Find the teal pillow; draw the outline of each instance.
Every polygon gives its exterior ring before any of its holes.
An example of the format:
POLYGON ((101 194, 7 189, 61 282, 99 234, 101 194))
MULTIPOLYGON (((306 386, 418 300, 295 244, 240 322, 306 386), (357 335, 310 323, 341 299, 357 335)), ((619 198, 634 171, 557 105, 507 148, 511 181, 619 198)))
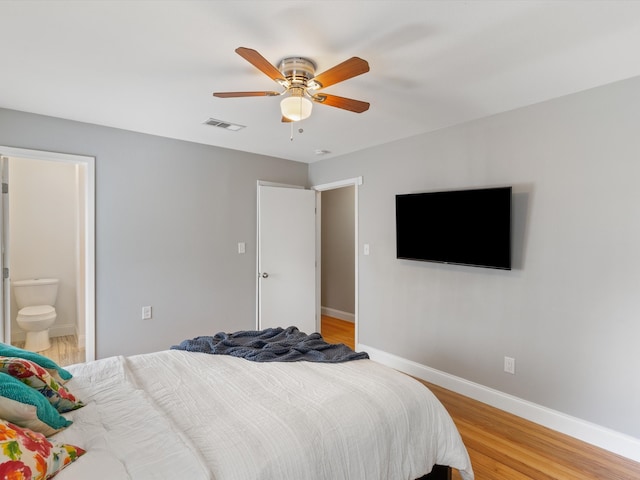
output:
POLYGON ((48 371, 56 380, 64 382, 72 378, 71 373, 57 365, 54 361, 40 354, 26 350, 4 343, 0 343, 0 356, 15 357, 23 358, 32 361, 48 371))
POLYGON ((55 430, 61 429, 71 425, 72 421, 68 420, 59 414, 53 405, 38 391, 21 382, 21 381, 7 374, 0 372, 0 396, 14 400, 27 405, 35 406, 37 418, 55 430))

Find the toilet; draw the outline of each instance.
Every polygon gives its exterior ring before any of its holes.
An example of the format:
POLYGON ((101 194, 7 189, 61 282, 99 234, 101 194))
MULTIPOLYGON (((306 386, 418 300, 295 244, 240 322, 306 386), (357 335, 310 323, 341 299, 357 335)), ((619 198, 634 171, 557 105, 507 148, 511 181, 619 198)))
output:
POLYGON ((31 279, 12 282, 14 290, 14 296, 19 310, 16 319, 18 326, 26 332, 25 350, 37 352, 47 350, 51 346, 49 338, 49 328, 54 324, 57 315, 54 307, 56 302, 59 280, 54 278, 31 279))

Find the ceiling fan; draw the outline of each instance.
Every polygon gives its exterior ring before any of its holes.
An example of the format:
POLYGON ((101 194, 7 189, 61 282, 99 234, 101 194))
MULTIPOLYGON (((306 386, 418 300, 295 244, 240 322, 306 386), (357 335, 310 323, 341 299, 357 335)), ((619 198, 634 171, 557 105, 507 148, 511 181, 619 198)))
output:
POLYGON ((296 122, 309 117, 314 103, 322 104, 354 112, 361 113, 369 109, 370 104, 366 102, 324 93, 317 93, 318 90, 370 71, 368 62, 358 57, 353 57, 316 76, 315 71, 316 66, 314 62, 304 57, 288 57, 283 59, 278 69, 255 50, 242 47, 238 47, 235 52, 283 87, 285 91, 215 92, 214 97, 225 98, 261 96, 285 96, 281 102, 282 122, 296 122))

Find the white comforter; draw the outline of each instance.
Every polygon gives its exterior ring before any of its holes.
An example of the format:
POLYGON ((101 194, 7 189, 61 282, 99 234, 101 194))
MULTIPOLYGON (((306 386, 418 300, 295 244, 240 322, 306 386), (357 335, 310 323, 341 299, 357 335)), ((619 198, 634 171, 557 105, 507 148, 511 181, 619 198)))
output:
POLYGON ((429 390, 417 381, 370 360, 360 360, 337 364, 301 363, 256 363, 234 357, 170 350, 151 354, 110 358, 70 367, 74 377, 67 385, 87 406, 65 415, 75 423, 53 438, 87 448, 86 454, 59 474, 55 480, 105 479, 112 480, 127 479, 308 480, 413 480, 429 472, 434 464, 449 465, 460 470, 465 480, 473 479, 469 457, 450 416, 429 390))

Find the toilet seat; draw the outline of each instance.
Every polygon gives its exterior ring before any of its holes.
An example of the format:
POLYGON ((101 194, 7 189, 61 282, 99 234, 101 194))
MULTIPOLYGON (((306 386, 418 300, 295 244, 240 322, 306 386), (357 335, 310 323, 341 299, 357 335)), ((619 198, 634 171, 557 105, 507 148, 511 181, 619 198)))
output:
POLYGON ((55 317, 56 313, 55 308, 51 306, 47 305, 39 305, 37 306, 31 306, 22 308, 18 313, 18 316, 27 321, 42 320, 50 319, 51 315, 55 317))

